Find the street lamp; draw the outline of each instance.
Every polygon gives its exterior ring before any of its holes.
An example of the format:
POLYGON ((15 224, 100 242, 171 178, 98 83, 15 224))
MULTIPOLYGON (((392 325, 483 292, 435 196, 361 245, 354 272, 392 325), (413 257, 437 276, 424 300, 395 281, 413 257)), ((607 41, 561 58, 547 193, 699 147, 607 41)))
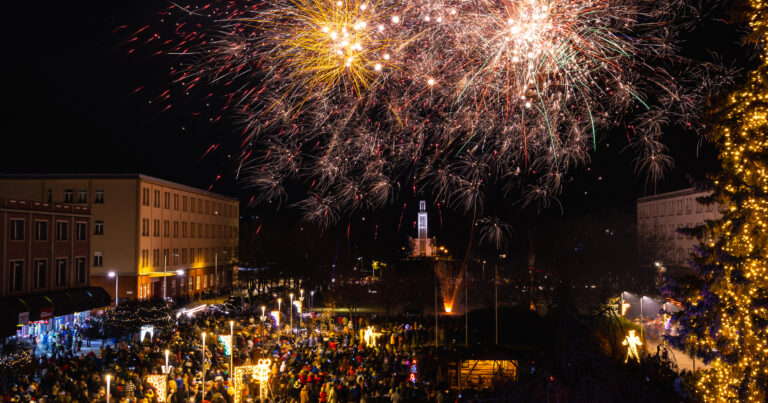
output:
POLYGON ((294 294, 292 293, 289 294, 290 298, 290 326, 291 332, 293 335, 292 318, 293 304, 293 300, 294 294))
POLYGON ((115 271, 111 271, 108 273, 108 277, 110 278, 114 277, 115 279, 115 307, 117 307, 119 298, 118 297, 118 275, 115 271))
POLYGON ((164 252, 163 271, 163 302, 167 301, 166 297, 167 281, 166 273, 167 263, 167 252, 164 252))
POLYGON ((203 399, 205 396, 205 352, 206 344, 205 346, 206 333, 202 331, 202 393, 203 399))
POLYGON ((310 290, 310 309, 311 311, 314 307, 313 299, 315 292, 313 289, 311 292, 310 290))
POLYGON ((110 387, 111 375, 108 374, 105 376, 107 385, 106 386, 106 403, 109 403, 110 401, 110 387))
POLYGON ((233 364, 234 348, 235 344, 235 340, 233 331, 234 321, 230 320, 230 335, 231 339, 230 356, 230 378, 232 378, 233 364))
POLYGON ((281 329, 279 323, 279 318, 281 310, 281 298, 279 298, 277 299, 278 305, 278 324, 277 322, 278 328, 278 333, 280 336, 281 332, 281 329))

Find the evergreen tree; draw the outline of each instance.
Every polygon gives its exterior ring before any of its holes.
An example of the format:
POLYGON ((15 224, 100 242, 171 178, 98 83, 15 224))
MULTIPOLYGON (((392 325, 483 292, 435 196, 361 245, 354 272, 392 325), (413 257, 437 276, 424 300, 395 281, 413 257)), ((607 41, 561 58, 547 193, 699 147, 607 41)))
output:
POLYGON ((676 345, 691 348, 711 366, 699 374, 697 388, 698 397, 705 401, 766 401, 768 397, 768 61, 766 57, 766 5, 760 0, 748 0, 747 19, 760 50, 760 63, 757 69, 749 73, 744 84, 728 96, 717 112, 717 123, 713 130, 713 139, 718 150, 722 170, 712 176, 715 191, 705 202, 718 204, 724 216, 699 227, 683 231, 699 238, 700 244, 693 260, 697 273, 695 281, 689 285, 683 303, 684 309, 675 316, 683 329, 679 337, 672 340, 676 345))

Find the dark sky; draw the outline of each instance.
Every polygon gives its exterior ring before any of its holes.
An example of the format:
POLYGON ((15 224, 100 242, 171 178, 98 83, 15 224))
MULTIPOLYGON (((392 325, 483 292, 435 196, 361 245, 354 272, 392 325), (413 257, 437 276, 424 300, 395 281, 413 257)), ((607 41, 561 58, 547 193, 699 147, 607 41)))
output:
MULTIPOLYGON (((72 2, 14 2, 6 12, 6 20, 3 25, 4 59, 2 66, 3 95, 6 100, 2 122, 3 145, 0 149, 0 172, 12 173, 35 172, 140 172, 240 197, 246 200, 251 196, 235 182, 231 154, 237 151, 237 127, 227 120, 207 122, 204 104, 194 99, 176 101, 177 106, 167 112, 148 101, 167 88, 169 60, 161 56, 152 57, 141 50, 130 52, 134 46, 122 32, 158 22, 157 11, 168 6, 164 1, 85 0, 72 2), (203 157, 212 144, 221 145, 203 157), (112 33, 123 24, 129 27, 125 30, 112 33)), ((520 209, 513 198, 488 202, 487 214, 498 215, 517 227, 511 243, 526 243, 523 234, 538 227, 549 228, 558 222, 590 216, 600 217, 600 212, 609 210, 631 217, 635 199, 642 195, 685 187, 715 167, 712 150, 692 135, 672 132, 665 136, 677 165, 664 182, 647 187, 643 178, 635 177, 629 152, 620 152, 627 142, 620 136, 604 140, 594 154, 591 167, 575 171, 561 198, 562 205, 539 213, 536 208, 520 209)), ((309 242, 320 261, 326 262, 339 251, 350 256, 366 251, 388 239, 385 249, 397 249, 405 236, 414 232, 415 200, 412 195, 403 195, 391 207, 380 212, 346 218, 341 226, 325 230, 322 240, 309 242), (397 229, 403 203, 408 203, 406 215, 397 229), (346 232, 349 221, 352 234, 347 239, 346 232)), ((740 36, 733 26, 719 21, 716 16, 706 20, 703 28, 693 34, 687 52, 700 53, 708 46, 719 48, 727 62, 742 63, 736 42, 740 36)), ((243 215, 264 224, 263 232, 281 234, 274 239, 291 239, 296 231, 318 231, 298 223, 296 212, 266 206, 250 210, 243 215)), ((442 208, 443 227, 436 226, 436 234, 460 249, 466 241, 468 219, 442 208)), ((253 248, 264 249, 269 245, 256 240, 253 248)), ((432 223, 439 222, 439 214, 431 214, 432 223)))

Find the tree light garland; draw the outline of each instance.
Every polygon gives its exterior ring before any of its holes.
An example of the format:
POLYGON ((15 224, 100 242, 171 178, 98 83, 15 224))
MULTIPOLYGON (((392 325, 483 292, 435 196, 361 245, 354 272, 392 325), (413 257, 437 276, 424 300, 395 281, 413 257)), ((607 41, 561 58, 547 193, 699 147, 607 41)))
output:
POLYGON ((711 367, 700 372, 697 384, 698 399, 709 402, 733 401, 748 402, 765 402, 768 397, 768 61, 766 57, 768 15, 764 0, 748 0, 746 17, 752 30, 751 37, 759 46, 761 54, 760 65, 747 76, 745 83, 732 93, 720 106, 717 117, 719 122, 713 129, 713 137, 723 169, 713 176, 714 192, 708 201, 719 205, 723 217, 686 232, 697 237, 701 243, 693 260, 698 273, 698 283, 689 289, 683 301, 684 310, 672 316, 681 324, 681 336, 672 339, 677 345, 692 349, 711 367))

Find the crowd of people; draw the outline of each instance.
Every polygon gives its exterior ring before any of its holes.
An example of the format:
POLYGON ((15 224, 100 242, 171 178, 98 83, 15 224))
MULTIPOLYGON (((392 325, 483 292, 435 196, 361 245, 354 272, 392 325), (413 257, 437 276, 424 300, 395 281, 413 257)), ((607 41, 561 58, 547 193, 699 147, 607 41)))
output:
POLYGON ((271 318, 262 321, 258 312, 227 313, 211 310, 199 312, 193 316, 181 315, 167 329, 155 329, 154 334, 141 341, 137 332, 95 349, 78 350, 74 343, 54 354, 41 354, 30 372, 6 373, 0 381, 0 402, 107 402, 109 392, 109 402, 211 402, 215 403, 260 402, 260 395, 268 402, 358 402, 362 403, 375 402, 448 401, 450 394, 445 386, 423 381, 424 363, 434 362, 444 350, 428 345, 432 332, 417 322, 402 320, 386 324, 370 316, 352 321, 340 315, 306 317, 299 327, 278 329, 271 318), (269 380, 263 384, 249 374, 238 381, 241 386, 236 391, 229 366, 253 365, 264 359, 270 359, 269 380), (147 374, 165 374, 165 389, 147 381, 147 374), (226 348, 218 336, 229 335, 231 327, 235 329, 231 349, 226 348), (202 335, 205 331, 205 350, 202 335), (232 350, 232 357, 224 354, 232 350))

